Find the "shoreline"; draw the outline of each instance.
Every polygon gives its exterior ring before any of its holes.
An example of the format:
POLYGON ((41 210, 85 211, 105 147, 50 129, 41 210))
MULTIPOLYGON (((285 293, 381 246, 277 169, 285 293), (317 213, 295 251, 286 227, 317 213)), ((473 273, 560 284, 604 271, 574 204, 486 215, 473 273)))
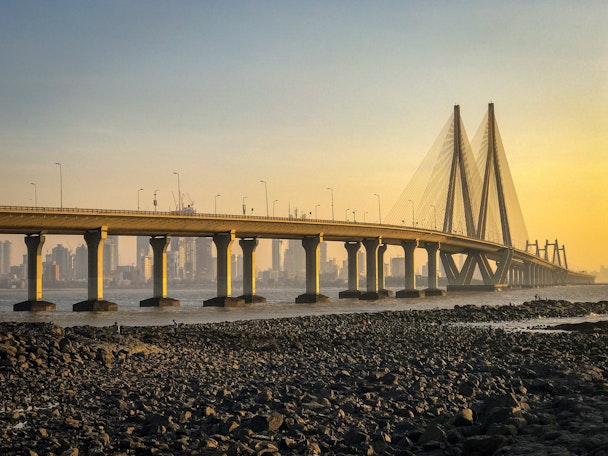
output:
POLYGON ((561 450, 563 454, 605 454, 608 450, 608 329, 602 324, 588 332, 510 332, 489 327, 462 326, 458 322, 509 321, 539 315, 569 317, 594 313, 608 318, 608 301, 577 303, 550 300, 529 302, 515 306, 458 306, 446 309, 341 314, 184 325, 175 332, 170 326, 124 327, 119 335, 110 327, 77 326, 62 328, 49 323, 0 323, 0 399, 0 453, 76 455, 101 454, 257 455, 270 454, 346 454, 427 455, 528 454, 561 450))

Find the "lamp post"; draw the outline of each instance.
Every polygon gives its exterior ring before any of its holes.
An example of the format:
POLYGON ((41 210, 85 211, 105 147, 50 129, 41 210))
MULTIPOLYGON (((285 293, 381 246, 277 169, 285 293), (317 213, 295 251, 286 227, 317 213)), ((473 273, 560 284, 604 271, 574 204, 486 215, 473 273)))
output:
POLYGON ((60 181, 60 206, 61 210, 63 208, 62 191, 63 184, 62 183, 62 164, 59 162, 55 162, 55 165, 58 165, 59 167, 60 181))
POLYGON ((31 186, 32 184, 34 188, 34 206, 37 207, 37 188, 35 183, 33 182, 31 182, 31 186))
POLYGON ((248 197, 244 196, 242 198, 242 211, 243 215, 246 215, 246 205, 245 201, 247 198, 248 197))
POLYGON ((217 216, 217 198, 221 196, 221 194, 216 194, 214 200, 215 200, 214 205, 215 216, 216 214, 217 216))
POLYGON ((354 210, 352 211, 353 215, 353 222, 356 222, 356 210, 354 210))
POLYGON ((273 201, 273 218, 275 215, 275 203, 276 203, 280 200, 276 199, 274 200, 273 201))
POLYGON ((320 205, 321 204, 316 204, 315 207, 315 219, 318 219, 317 210, 320 205))
POLYGON ((348 213, 349 209, 348 207, 345 211, 345 218, 347 222, 348 220, 348 213))
POLYGON ((410 199, 411 200, 407 200, 411 203, 412 203, 412 225, 410 226, 414 227, 415 226, 414 209, 414 201, 410 199))
POLYGON ((327 190, 330 190, 331 194, 331 201, 332 217, 332 221, 334 221, 334 197, 333 188, 329 187, 328 186, 327 190))
POLYGON ((380 195, 376 193, 374 193, 378 200, 378 213, 379 219, 378 223, 381 224, 381 210, 380 199, 380 195))
POLYGON ((268 201, 267 182, 264 180, 259 181, 262 183, 264 183, 265 188, 265 192, 266 206, 267 217, 269 217, 268 202, 268 201))
POLYGON ((137 199, 137 209, 139 212, 140 208, 140 192, 144 190, 145 189, 141 188, 139 190, 138 188, 137 199))
POLYGON ((433 208, 434 222, 434 230, 437 230, 436 219, 436 209, 434 205, 429 206, 433 208))
POLYGON ((181 194, 180 181, 180 177, 179 173, 174 171, 173 174, 177 175, 178 193, 178 210, 180 213, 182 209, 181 200, 181 194))
POLYGON ((157 208, 157 192, 160 190, 156 189, 154 192, 154 202, 153 200, 154 207, 154 211, 156 214, 157 208))

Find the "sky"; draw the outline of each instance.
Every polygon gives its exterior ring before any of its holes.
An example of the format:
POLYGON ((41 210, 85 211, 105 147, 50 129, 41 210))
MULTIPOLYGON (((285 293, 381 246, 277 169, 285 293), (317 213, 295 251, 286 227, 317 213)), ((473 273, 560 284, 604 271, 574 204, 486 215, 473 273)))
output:
MULTIPOLYGON (((334 193, 335 217, 377 221, 378 193, 383 211, 388 212, 425 156, 457 103, 469 137, 473 136, 492 101, 530 238, 563 242, 572 269, 596 270, 608 263, 608 26, 608 3, 603 1, 264 1, 103 1, 0 1, 0 9, 0 205, 57 206, 63 193, 63 207, 151 210, 156 191, 159 211, 175 209, 178 179, 186 202, 205 213, 241 214, 243 199, 253 215, 266 215, 265 181, 267 185, 270 215, 287 216, 289 209, 331 219, 331 187, 334 193)), ((127 264, 136 251, 134 247, 124 254, 127 264)), ((257 261, 261 268, 269 261, 267 254, 257 261)))

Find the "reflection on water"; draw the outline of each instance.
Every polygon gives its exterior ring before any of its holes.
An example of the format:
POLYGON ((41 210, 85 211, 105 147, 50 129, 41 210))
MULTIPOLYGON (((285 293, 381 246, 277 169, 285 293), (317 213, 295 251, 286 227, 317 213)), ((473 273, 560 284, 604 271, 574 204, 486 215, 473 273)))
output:
MULTIPOLYGON (((331 302, 315 304, 294 304, 295 297, 302 293, 302 289, 259 289, 258 294, 266 297, 268 302, 264 304, 254 304, 233 308, 203 307, 203 301, 214 296, 214 290, 175 289, 169 291, 169 296, 180 300, 181 307, 159 308, 139 308, 139 301, 152 295, 152 289, 104 289, 104 299, 118 303, 118 312, 72 312, 72 304, 86 299, 86 289, 44 290, 44 299, 58 305, 54 312, 13 312, 12 305, 27 299, 27 290, 0 290, 0 322, 12 321, 25 322, 53 322, 62 326, 86 325, 99 326, 109 326, 116 321, 125 326, 142 326, 169 325, 174 318, 181 323, 201 323, 257 319, 266 319, 307 315, 372 312, 399 310, 447 308, 466 304, 495 306, 511 304, 515 305, 532 300, 539 294, 541 298, 596 302, 608 299, 608 285, 589 286, 567 286, 536 289, 516 289, 499 292, 466 292, 450 293, 446 296, 417 299, 400 299, 394 298, 371 302, 338 298, 339 289, 321 289, 322 293, 331 297, 331 302)), ((567 321, 561 318, 559 322, 567 321)))

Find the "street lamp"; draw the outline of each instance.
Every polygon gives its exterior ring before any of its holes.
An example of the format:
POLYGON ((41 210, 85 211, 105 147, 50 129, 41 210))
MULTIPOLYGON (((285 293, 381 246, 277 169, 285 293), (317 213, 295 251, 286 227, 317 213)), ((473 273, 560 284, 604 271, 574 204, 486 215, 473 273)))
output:
POLYGON ((217 198, 221 196, 221 194, 216 194, 215 197, 215 206, 214 204, 215 211, 215 215, 217 215, 217 198))
POLYGON ((345 211, 345 218, 347 222, 348 220, 348 213, 349 209, 348 207, 345 211))
POLYGON ((326 189, 331 191, 331 199, 332 217, 332 221, 334 221, 334 197, 333 188, 328 187, 328 188, 326 189))
POLYGON ((139 212, 140 208, 140 192, 144 190, 145 189, 142 188, 138 189, 138 191, 137 196, 138 194, 137 201, 137 209, 139 212))
POLYGON ((63 188, 62 181, 62 164, 59 162, 54 162, 56 163, 54 164, 59 166, 60 178, 60 206, 61 210, 63 208, 62 191, 62 186, 63 188))
POLYGON ((415 226, 414 209, 414 201, 410 199, 408 200, 411 204, 412 202, 412 225, 410 226, 414 227, 415 226))
POLYGON ((267 182, 264 180, 259 181, 262 183, 264 183, 265 187, 265 191, 266 205, 267 217, 269 217, 268 204, 268 197, 267 186, 267 182))
POLYGON ((436 209, 434 205, 429 206, 433 208, 434 222, 434 230, 437 230, 436 219, 436 209))
POLYGON ((380 195, 376 193, 374 194, 378 199, 378 210, 379 222, 377 223, 381 224, 381 212, 380 199, 380 195))
POLYGON ((242 211, 243 215, 246 215, 246 205, 245 201, 247 197, 245 196, 243 196, 242 199, 242 211))
POLYGON ((274 200, 273 201, 273 218, 275 215, 275 203, 279 201, 280 200, 276 199, 274 200))
POLYGON ((34 204, 35 207, 39 206, 37 204, 37 188, 35 183, 33 182, 30 184, 34 186, 34 204))
POLYGON ((317 209, 320 205, 321 204, 316 204, 315 207, 315 219, 318 219, 317 213, 317 209))
POLYGON ((154 211, 156 214, 157 208, 157 192, 160 190, 156 189, 154 192, 154 202, 153 200, 154 207, 154 211))
POLYGON ((354 210, 352 211, 353 215, 353 222, 356 222, 356 210, 354 210))
POLYGON ((174 171, 173 174, 176 175, 177 175, 178 193, 178 210, 180 213, 182 209, 181 200, 181 194, 180 181, 180 177, 179 173, 174 171))

